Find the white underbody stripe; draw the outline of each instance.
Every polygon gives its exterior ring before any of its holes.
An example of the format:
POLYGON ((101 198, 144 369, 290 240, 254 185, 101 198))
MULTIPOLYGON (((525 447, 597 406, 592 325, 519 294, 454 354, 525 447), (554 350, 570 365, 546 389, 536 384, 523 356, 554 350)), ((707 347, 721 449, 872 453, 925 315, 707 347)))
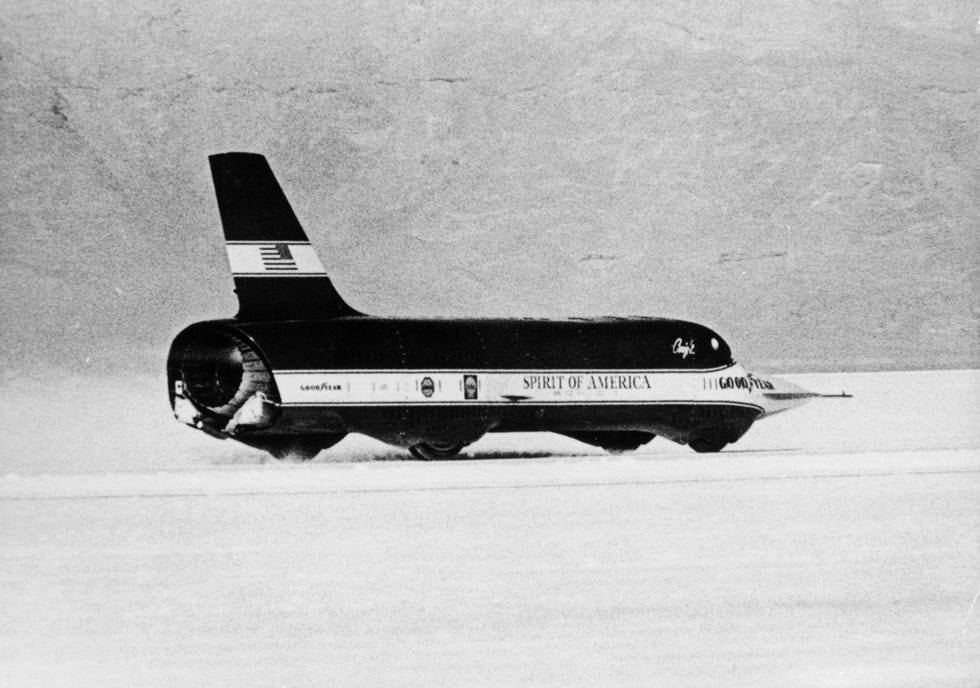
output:
MULTIPOLYGON (((727 401, 703 401, 681 400, 602 402, 591 401, 571 402, 547 402, 530 400, 517 403, 511 402, 493 402, 485 401, 467 402, 466 406, 481 407, 575 407, 588 406, 592 407, 617 406, 728 406, 754 409, 761 412, 765 410, 762 405, 727 401)), ((416 406, 421 407, 459 407, 463 405, 459 402, 414 402, 408 405, 404 402, 394 403, 367 402, 357 403, 344 402, 330 403, 282 403, 282 407, 327 408, 349 408, 353 407, 368 408, 416 406)))
POLYGON ((450 368, 416 369, 395 368, 389 369, 374 368, 340 369, 275 369, 275 375, 297 375, 302 374, 325 375, 348 374, 397 374, 430 375, 435 373, 493 375, 502 373, 513 374, 617 374, 670 374, 689 375, 704 374, 726 370, 733 370, 732 365, 709 368, 680 369, 674 368, 652 369, 615 369, 593 370, 576 368, 536 370, 513 368, 473 369, 450 368))
POLYGON ((766 403, 761 391, 749 388, 722 388, 717 382, 718 378, 746 375, 740 366, 708 371, 665 372, 632 370, 506 371, 455 370, 345 371, 273 371, 283 406, 294 406, 491 405, 495 406, 540 405, 554 406, 601 405, 692 405, 715 404, 747 406, 762 410, 766 403))
POLYGON ((257 276, 264 277, 326 275, 325 271, 314 249, 309 243, 289 242, 271 242, 229 242, 226 246, 232 273, 236 276, 257 276))

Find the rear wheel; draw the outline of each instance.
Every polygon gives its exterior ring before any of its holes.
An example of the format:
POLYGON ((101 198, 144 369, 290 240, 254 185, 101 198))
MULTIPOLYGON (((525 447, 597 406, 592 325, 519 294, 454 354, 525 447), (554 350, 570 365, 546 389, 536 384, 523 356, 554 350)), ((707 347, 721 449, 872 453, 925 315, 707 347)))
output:
POLYGON ((728 442, 718 437, 703 437, 693 439, 689 441, 689 446, 695 451, 699 453, 715 453, 727 446, 728 442))
POLYGON ((608 443, 600 445, 602 449, 611 454, 621 454, 634 451, 651 440, 653 436, 651 434, 649 438, 631 439, 625 439, 615 442, 608 443))
POLYGON ((464 443, 420 443, 414 445, 409 448, 410 453, 418 459, 426 461, 441 460, 451 458, 459 454, 459 453, 465 445, 464 443))
POLYGON ((612 454, 619 454, 634 451, 654 438, 655 434, 638 431, 596 431, 594 432, 567 432, 562 434, 591 445, 599 447, 612 454))
POLYGON ((238 438, 251 446, 265 450, 277 460, 295 462, 303 462, 311 460, 317 456, 321 450, 331 447, 345 437, 345 433, 329 434, 275 438, 276 439, 266 438, 248 441, 238 438))
POLYGON ((275 459, 283 461, 300 462, 309 461, 316 457, 321 450, 320 444, 308 441, 296 440, 291 441, 269 446, 268 451, 275 459))

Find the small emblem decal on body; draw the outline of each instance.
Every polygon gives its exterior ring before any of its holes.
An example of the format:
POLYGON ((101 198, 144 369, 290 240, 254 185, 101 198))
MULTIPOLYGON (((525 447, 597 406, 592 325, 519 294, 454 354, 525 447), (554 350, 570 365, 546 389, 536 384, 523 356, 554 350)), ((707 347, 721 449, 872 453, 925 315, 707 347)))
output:
POLYGON ((424 377, 421 381, 420 385, 420 389, 423 395, 427 398, 431 397, 435 390, 435 386, 432 378, 428 377, 424 377))
POLYGON ((673 342, 672 352, 675 354, 679 354, 683 359, 687 359, 688 355, 695 356, 695 343, 693 339, 686 341, 679 337, 673 342))
POLYGON ((464 375, 463 380, 464 398, 467 400, 476 400, 478 397, 478 383, 477 376, 471 374, 469 375, 464 375))

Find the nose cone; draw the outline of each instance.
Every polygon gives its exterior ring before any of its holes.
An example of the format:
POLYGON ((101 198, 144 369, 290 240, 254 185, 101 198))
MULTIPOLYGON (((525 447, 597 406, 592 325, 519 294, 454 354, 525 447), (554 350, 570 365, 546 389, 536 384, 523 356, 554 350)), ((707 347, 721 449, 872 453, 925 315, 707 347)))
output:
POLYGON ((768 376, 763 379, 768 383, 762 394, 764 413, 765 418, 799 406, 816 397, 820 397, 820 394, 809 391, 795 384, 777 377, 768 376))

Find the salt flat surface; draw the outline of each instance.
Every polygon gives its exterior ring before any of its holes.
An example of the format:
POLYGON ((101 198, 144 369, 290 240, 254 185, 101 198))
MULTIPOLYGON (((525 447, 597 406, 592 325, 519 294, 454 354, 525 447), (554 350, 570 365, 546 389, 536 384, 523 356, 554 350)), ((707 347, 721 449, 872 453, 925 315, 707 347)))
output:
POLYGON ((815 686, 978 685, 980 667, 980 372, 943 372, 793 376, 793 380, 817 391, 855 393, 852 400, 823 400, 762 422, 728 451, 708 457, 658 439, 632 456, 611 457, 564 438, 543 435, 490 437, 471 447, 468 461, 420 463, 368 439, 351 437, 309 465, 261 463, 261 456, 171 425, 174 440, 128 462, 125 448, 98 454, 82 439, 73 448, 84 470, 72 473, 63 453, 40 451, 34 463, 4 454, 0 493, 0 685, 745 685, 815 686))

